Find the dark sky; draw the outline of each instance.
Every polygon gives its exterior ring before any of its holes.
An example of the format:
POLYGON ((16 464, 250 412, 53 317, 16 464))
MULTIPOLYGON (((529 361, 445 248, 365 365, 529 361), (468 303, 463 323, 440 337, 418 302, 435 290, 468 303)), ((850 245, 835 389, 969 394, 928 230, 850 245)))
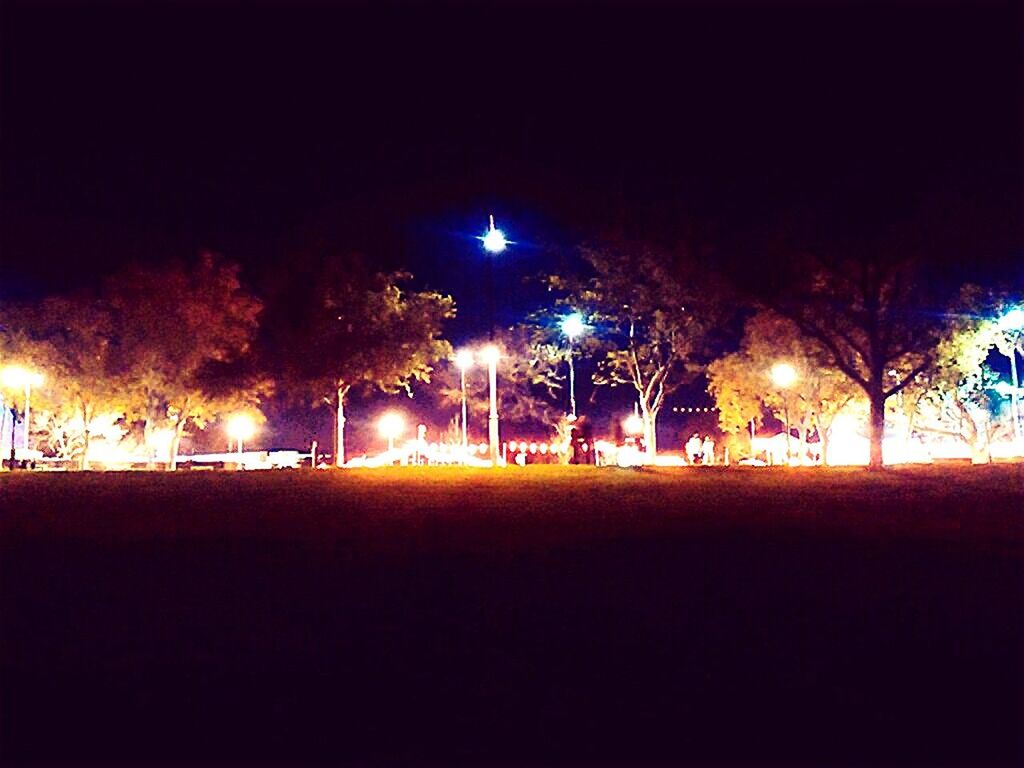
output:
POLYGON ((517 244, 503 265, 509 315, 528 306, 530 295, 511 287, 584 240, 614 229, 670 244, 696 228, 732 267, 763 268, 765 239, 797 225, 842 238, 851 232, 882 233, 910 221, 935 242, 935 263, 983 281, 1022 273, 1023 17, 1013 4, 876 4, 511 3, 297 4, 169 3, 27 4, 5 1, 2 6, 0 299, 75 287, 126 261, 188 257, 207 247, 242 262, 253 281, 281 268, 311 235, 412 269, 429 285, 453 294, 463 311, 455 333, 471 333, 481 325, 480 256, 474 240, 492 210, 517 244))

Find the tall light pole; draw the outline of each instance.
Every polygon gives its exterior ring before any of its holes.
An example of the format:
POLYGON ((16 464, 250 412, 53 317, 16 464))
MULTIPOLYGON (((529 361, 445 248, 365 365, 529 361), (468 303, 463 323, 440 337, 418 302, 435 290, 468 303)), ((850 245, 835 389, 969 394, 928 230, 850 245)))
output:
MULTIPOLYGON (((484 250, 493 257, 504 252, 509 243, 501 229, 496 228, 493 213, 489 217, 489 228, 483 235, 478 238, 482 243, 484 250)), ((496 317, 494 279, 494 268, 493 259, 486 259, 486 267, 489 314, 489 332, 490 340, 494 340, 496 317)))
POLYGON ((582 315, 578 312, 574 312, 563 319, 561 323, 561 329, 569 343, 568 352, 570 395, 570 402, 571 416, 575 419, 577 415, 575 392, 575 383, 573 346, 576 339, 586 330, 582 315))
POLYGON ((488 425, 489 453, 493 468, 498 466, 499 446, 499 420, 497 408, 497 386, 496 375, 497 363, 501 353, 495 345, 489 345, 482 350, 482 357, 488 366, 490 401, 488 425))
POLYGON ((466 459, 468 452, 468 429, 467 425, 468 415, 467 400, 466 377, 466 372, 473 364, 473 353, 467 349, 463 349, 456 354, 455 361, 460 371, 461 403, 461 438, 463 461, 466 459))
POLYGON ((22 447, 26 452, 29 447, 30 417, 30 407, 31 389, 33 385, 37 386, 41 384, 43 380, 42 374, 27 369, 20 366, 8 366, 2 370, 2 380, 5 385, 13 389, 23 389, 24 395, 23 426, 23 436, 22 447))
MULTIPOLYGON (((796 381, 798 377, 795 368, 788 363, 780 362, 772 366, 771 373, 771 378, 775 385, 781 390, 789 389, 796 381)), ((787 451, 786 463, 789 464, 791 459, 791 431, 788 404, 788 397, 783 395, 784 412, 785 416, 787 451)))

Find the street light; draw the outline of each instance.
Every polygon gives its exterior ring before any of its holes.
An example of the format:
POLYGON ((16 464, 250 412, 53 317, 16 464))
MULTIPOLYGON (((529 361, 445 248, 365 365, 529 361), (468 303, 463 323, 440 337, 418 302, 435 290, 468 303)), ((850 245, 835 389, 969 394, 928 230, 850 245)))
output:
POLYGON ((490 402, 488 425, 489 452, 492 466, 498 467, 499 436, 499 419, 497 409, 497 388, 496 375, 497 363, 500 357, 500 353, 496 345, 488 345, 481 352, 482 359, 488 366, 490 402))
POLYGON ((573 345, 576 339, 584 332, 586 327, 582 315, 578 312, 574 312, 563 319, 561 323, 561 330, 569 341, 568 358, 569 365, 570 399, 571 414, 574 419, 577 415, 575 392, 575 382, 573 352, 573 345))
POLYGON ((623 423, 624 428, 627 434, 632 436, 636 436, 643 432, 644 426, 643 420, 639 415, 634 413, 625 419, 623 423))
MULTIPOLYGON (((780 362, 772 366, 771 373, 771 378, 775 385, 780 389, 788 389, 796 382, 798 377, 796 369, 789 363, 780 362)), ((785 418, 787 445, 787 466, 791 460, 791 433, 790 420, 788 406, 788 397, 783 396, 784 412, 785 418)))
POLYGON ((380 434, 388 440, 388 452, 394 451, 394 441, 403 433, 405 426, 404 418, 398 412, 387 412, 381 418, 378 423, 378 429, 380 434))
POLYGON ((230 437, 237 441, 237 452, 240 456, 243 452, 243 445, 244 441, 248 440, 255 434, 255 423, 251 415, 240 413, 230 417, 227 424, 227 431, 230 437))
POLYGON ((479 238, 482 242, 485 250, 493 254, 497 254, 503 252, 506 248, 508 244, 503 232, 495 226, 493 214, 489 216, 489 229, 479 238))
POLYGON ((43 375, 20 366, 11 365, 4 368, 2 372, 2 380, 4 385, 13 389, 24 389, 24 402, 23 434, 23 449, 27 451, 29 447, 30 417, 30 399, 32 386, 39 386, 44 380, 43 375))
POLYGON ((1000 318, 999 323, 1000 330, 1024 330, 1024 308, 1016 307, 1008 311, 1000 318))
MULTIPOLYGON (((484 250, 492 256, 496 256, 504 252, 509 244, 502 230, 496 228, 493 213, 489 217, 489 226, 485 233, 477 238, 482 242, 484 250)), ((488 306, 489 312, 490 338, 493 342, 496 322, 496 308, 494 283, 495 259, 485 259, 486 285, 488 306)))
POLYGON ((462 349, 455 355, 455 361, 460 371, 461 399, 461 424, 463 461, 465 460, 468 450, 467 408, 466 372, 473 364, 473 352, 467 349, 462 349))

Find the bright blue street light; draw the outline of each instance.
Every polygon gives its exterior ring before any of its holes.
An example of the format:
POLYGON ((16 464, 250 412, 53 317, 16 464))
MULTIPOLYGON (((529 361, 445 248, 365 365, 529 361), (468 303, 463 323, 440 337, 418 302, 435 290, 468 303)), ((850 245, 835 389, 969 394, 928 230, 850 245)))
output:
POLYGON ((1018 307, 1009 311, 1002 316, 999 321, 999 327, 1003 330, 1024 330, 1024 308, 1018 307))
POLYGON ((489 228, 487 232, 479 238, 482 242, 485 250, 493 254, 497 254, 503 252, 506 248, 508 243, 502 231, 495 227, 494 216, 490 214, 489 221, 489 228))
POLYGON ((575 312, 562 319, 561 323, 561 329, 564 335, 573 343, 585 330, 585 325, 582 314, 575 312))

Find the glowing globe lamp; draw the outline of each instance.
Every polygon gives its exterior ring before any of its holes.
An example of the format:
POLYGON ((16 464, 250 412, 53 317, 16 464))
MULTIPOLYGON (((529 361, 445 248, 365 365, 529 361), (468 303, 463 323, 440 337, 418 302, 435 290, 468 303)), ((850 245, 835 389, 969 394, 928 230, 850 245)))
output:
POLYGON ((776 363, 771 370, 771 377, 774 384, 781 388, 789 388, 797 381, 797 373, 794 367, 787 363, 776 363))
POLYGON ((561 330, 570 341, 573 341, 581 335, 585 329, 585 324, 582 316, 579 312, 574 312, 563 319, 561 323, 561 330))

